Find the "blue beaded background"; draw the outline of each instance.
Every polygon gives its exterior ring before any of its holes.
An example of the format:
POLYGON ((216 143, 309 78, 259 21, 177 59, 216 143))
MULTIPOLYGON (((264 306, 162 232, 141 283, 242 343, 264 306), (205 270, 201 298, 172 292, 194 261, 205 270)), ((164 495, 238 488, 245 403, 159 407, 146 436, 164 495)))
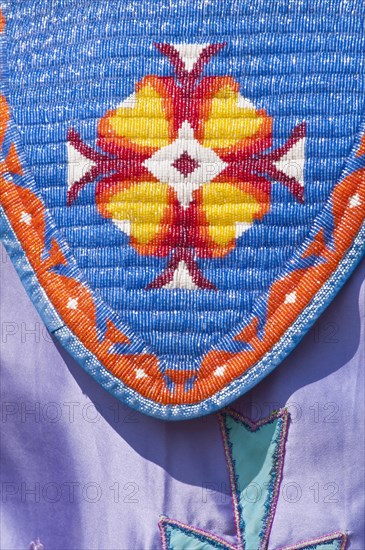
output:
POLYGON ((256 297, 268 287, 308 233, 314 218, 321 210, 340 173, 358 130, 364 102, 364 40, 361 32, 365 9, 361 2, 273 2, 262 1, 228 2, 96 1, 71 2, 55 1, 39 4, 25 0, 5 3, 8 41, 9 96, 14 118, 20 129, 29 164, 48 207, 91 285, 152 348, 163 360, 163 366, 196 367, 203 353, 240 321, 251 308, 256 297), (167 260, 140 256, 128 244, 128 238, 97 213, 94 198, 95 184, 83 189, 74 207, 66 208, 66 135, 69 127, 75 128, 90 145, 95 145, 97 120, 133 92, 135 83, 147 74, 172 75, 171 65, 153 46, 153 42, 178 42, 201 43, 227 41, 227 46, 206 68, 205 75, 231 75, 240 83, 241 93, 274 117, 274 147, 284 142, 296 124, 305 119, 308 133, 305 172, 305 205, 299 205, 281 184, 273 184, 271 213, 240 238, 236 249, 222 260, 199 260, 204 274, 219 287, 220 291, 144 290, 145 286, 163 270, 167 260))

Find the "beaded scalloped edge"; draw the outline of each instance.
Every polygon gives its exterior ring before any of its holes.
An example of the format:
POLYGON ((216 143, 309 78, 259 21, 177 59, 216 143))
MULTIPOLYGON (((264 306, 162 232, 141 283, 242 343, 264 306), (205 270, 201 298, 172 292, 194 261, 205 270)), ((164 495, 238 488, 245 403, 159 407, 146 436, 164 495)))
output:
MULTIPOLYGON (((131 329, 123 324, 117 314, 89 287, 68 246, 59 233, 29 171, 16 126, 10 115, 10 109, 6 96, 6 70, 5 41, 2 35, 3 83, 0 98, 0 202, 3 212, 1 227, 4 243, 25 286, 48 328, 100 384, 118 398, 144 413, 167 419, 185 419, 209 413, 221 408, 248 390, 270 372, 295 346, 318 316, 329 303, 362 257, 365 241, 365 135, 363 126, 341 177, 334 188, 322 213, 316 220, 308 237, 280 275, 255 305, 250 319, 225 337, 226 349, 217 346, 205 353, 198 371, 193 373, 193 384, 186 384, 186 373, 176 377, 172 389, 159 367, 159 359, 131 329), (230 352, 228 339, 244 344, 244 351, 230 352)), ((1 16, 1 32, 6 20, 1 16)))

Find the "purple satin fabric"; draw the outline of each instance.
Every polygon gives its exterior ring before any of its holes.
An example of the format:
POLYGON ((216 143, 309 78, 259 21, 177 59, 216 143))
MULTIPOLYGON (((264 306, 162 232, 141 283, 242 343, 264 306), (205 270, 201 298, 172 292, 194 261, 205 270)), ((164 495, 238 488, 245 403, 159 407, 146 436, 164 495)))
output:
MULTIPOLYGON (((213 416, 187 422, 169 423, 146 417, 125 407, 97 385, 50 337, 21 284, 4 251, 1 256, 1 294, 2 504, 0 547, 5 550, 26 549, 38 536, 45 550, 144 550, 161 548, 157 521, 162 514, 210 531, 234 542, 234 529, 227 471, 217 419, 213 416)), ((337 297, 296 349, 270 376, 233 405, 236 409, 255 420, 282 406, 288 406, 292 416, 287 445, 284 475, 270 542, 270 550, 342 529, 350 533, 350 550, 364 550, 364 393, 365 265, 363 261, 337 297)))

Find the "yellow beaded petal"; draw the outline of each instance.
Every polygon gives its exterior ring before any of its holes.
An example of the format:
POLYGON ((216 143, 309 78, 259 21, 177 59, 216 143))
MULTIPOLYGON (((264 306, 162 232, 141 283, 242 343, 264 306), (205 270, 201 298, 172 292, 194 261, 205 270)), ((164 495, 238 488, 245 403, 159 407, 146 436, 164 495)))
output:
POLYGON ((147 77, 139 87, 134 95, 116 109, 108 112, 106 116, 101 121, 99 129, 99 135, 105 137, 128 140, 141 147, 148 147, 156 149, 166 146, 170 143, 169 136, 169 125, 164 107, 165 99, 154 85, 153 79, 147 77))
POLYGON ((249 141, 255 134, 259 133, 265 119, 262 115, 262 111, 258 111, 253 107, 239 107, 239 94, 233 87, 228 84, 219 89, 212 99, 211 108, 208 118, 205 123, 203 145, 214 149, 227 148, 241 141, 249 141))
POLYGON ((208 225, 208 234, 215 244, 223 248, 230 244, 236 237, 242 227, 236 224, 242 223, 247 224, 243 227, 248 228, 260 213, 262 209, 262 204, 251 194, 242 190, 236 186, 226 183, 212 183, 203 185, 201 192, 202 202, 202 206, 208 225))
POLYGON ((157 236, 161 229, 161 223, 168 206, 168 185, 154 182, 142 182, 134 184, 125 190, 119 191, 111 197, 109 201, 104 207, 109 215, 115 223, 122 222, 130 222, 129 230, 132 237, 141 245, 147 245, 157 236))

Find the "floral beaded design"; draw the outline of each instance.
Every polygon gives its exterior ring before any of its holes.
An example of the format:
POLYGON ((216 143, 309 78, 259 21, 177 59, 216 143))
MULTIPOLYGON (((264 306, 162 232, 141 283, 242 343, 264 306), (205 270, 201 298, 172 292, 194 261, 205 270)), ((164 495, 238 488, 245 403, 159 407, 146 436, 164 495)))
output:
POLYGON ((90 149, 73 129, 69 130, 69 177, 68 204, 73 205, 84 186, 98 180, 94 196, 101 215, 112 220, 118 228, 129 236, 131 244, 140 255, 168 257, 168 264, 163 273, 149 283, 148 288, 216 289, 215 285, 205 277, 197 263, 198 258, 222 258, 232 251, 240 237, 267 214, 270 208, 271 186, 274 181, 287 187, 299 203, 304 200, 304 161, 305 123, 299 124, 281 147, 272 150, 272 119, 264 109, 258 109, 239 93, 239 84, 231 77, 202 77, 201 73, 211 57, 224 48, 225 44, 197 45, 156 44, 157 49, 170 60, 175 69, 175 77, 146 76, 136 84, 135 92, 115 109, 107 112, 98 125, 98 150, 90 149))
MULTIPOLYGON (((307 113, 308 104, 293 117, 283 107, 245 85, 246 71, 244 63, 237 67, 237 41, 198 44, 182 43, 170 44, 163 33, 156 45, 146 37, 143 52, 122 47, 131 69, 126 86, 125 58, 120 64, 117 78, 98 81, 90 92, 83 80, 72 102, 69 77, 62 106, 56 113, 40 92, 60 98, 62 89, 55 75, 62 77, 57 62, 48 75, 55 87, 46 88, 38 78, 44 67, 26 65, 34 86, 26 95, 35 107, 24 113, 24 132, 19 132, 19 110, 8 90, 7 47, 2 33, 2 71, 0 99, 0 169, 1 237, 28 292, 49 329, 97 381, 120 400, 145 413, 165 419, 187 419, 219 410, 260 382, 292 350, 349 276, 364 252, 365 212, 365 124, 360 128, 341 174, 329 185, 326 179, 313 182, 312 163, 323 163, 317 134, 327 130, 319 119, 317 130, 307 113), (27 130, 31 148, 24 142, 27 130), (95 101, 88 103, 89 91, 95 101)), ((119 48, 119 40, 97 48, 104 68, 108 70, 109 46, 119 48)), ((42 29, 34 64, 48 48, 42 29)), ((266 71, 258 66, 257 83, 267 83, 266 71)), ((330 162, 339 164, 339 149, 330 162)), ((71 53, 66 43, 64 59, 71 53)), ((275 83, 275 74, 269 74, 271 84, 275 83)))

